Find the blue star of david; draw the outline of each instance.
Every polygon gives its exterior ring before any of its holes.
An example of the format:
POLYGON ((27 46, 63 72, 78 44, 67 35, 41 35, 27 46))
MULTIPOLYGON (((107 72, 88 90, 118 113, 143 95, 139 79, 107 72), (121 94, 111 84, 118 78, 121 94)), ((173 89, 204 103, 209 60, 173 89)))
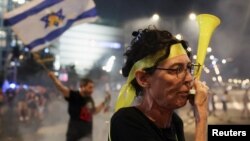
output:
POLYGON ((61 9, 57 12, 53 12, 49 14, 48 14, 41 18, 41 21, 45 22, 45 28, 47 28, 47 27, 52 25, 56 27, 59 26, 61 20, 62 21, 63 21, 65 17, 62 12, 62 9, 61 9), (52 19, 54 20, 51 20, 52 19))

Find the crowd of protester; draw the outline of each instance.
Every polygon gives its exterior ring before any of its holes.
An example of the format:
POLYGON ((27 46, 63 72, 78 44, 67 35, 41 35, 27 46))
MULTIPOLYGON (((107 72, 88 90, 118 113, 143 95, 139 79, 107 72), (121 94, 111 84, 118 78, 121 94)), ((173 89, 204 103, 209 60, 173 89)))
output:
POLYGON ((5 92, 1 92, 0 97, 0 138, 4 136, 11 137, 18 137, 18 131, 20 127, 24 127, 30 131, 28 132, 36 132, 37 129, 43 124, 43 120, 46 118, 50 111, 49 112, 48 106, 50 102, 60 97, 60 96, 57 91, 52 89, 48 89, 42 86, 37 86, 25 87, 22 85, 18 86, 20 87, 14 88, 8 88, 5 92))
MULTIPOLYGON (((26 87, 22 85, 16 88, 10 88, 3 92, 1 89, 0 94, 0 140, 9 137, 14 138, 22 136, 23 132, 30 133, 34 133, 38 130, 48 122, 55 124, 60 120, 61 116, 57 116, 61 107, 64 114, 66 109, 62 108, 62 105, 66 105, 63 100, 61 94, 54 88, 47 88, 43 86, 34 86, 26 87)), ((232 107, 235 109, 241 109, 242 111, 239 118, 246 120, 250 118, 249 101, 249 89, 241 89, 236 93, 232 90, 227 91, 219 90, 211 88, 209 92, 209 116, 212 116, 224 119, 227 114, 228 104, 232 104, 233 101, 238 102, 240 107, 232 107), (225 95, 232 96, 231 101, 227 98, 225 100, 225 95)), ((193 116, 188 114, 188 117, 193 116)), ((231 118, 229 115, 227 119, 231 118)), ((188 113, 191 111, 187 111, 188 113)), ((63 107, 66 108, 66 106, 63 107)))

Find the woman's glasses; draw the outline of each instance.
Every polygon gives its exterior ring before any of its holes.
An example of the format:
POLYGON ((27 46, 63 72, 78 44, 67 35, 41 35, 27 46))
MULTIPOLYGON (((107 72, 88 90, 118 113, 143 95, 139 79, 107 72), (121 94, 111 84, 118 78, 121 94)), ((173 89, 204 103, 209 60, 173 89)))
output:
POLYGON ((186 76, 188 71, 192 76, 194 76, 198 73, 201 66, 200 64, 194 64, 190 63, 185 66, 184 64, 179 64, 175 66, 172 68, 166 68, 156 67, 156 69, 160 70, 164 70, 171 74, 177 74, 175 75, 179 78, 182 78, 186 76))

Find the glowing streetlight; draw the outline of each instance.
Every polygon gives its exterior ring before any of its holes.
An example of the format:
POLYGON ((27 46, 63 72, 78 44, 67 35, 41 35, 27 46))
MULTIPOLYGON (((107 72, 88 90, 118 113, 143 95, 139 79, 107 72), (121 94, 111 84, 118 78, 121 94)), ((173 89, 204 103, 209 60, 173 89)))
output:
POLYGON ((223 81, 221 76, 219 76, 221 75, 217 76, 218 81, 221 82, 223 81))
POLYGON ((21 60, 25 59, 24 58, 24 55, 20 55, 19 58, 21 60))
POLYGON ((212 48, 210 47, 208 47, 207 50, 208 53, 212 52, 212 48))
POLYGON ((222 59, 222 63, 225 64, 227 62, 226 59, 222 59))
POLYGON ((207 74, 210 73, 210 70, 205 66, 204 65, 203 69, 207 74))
POLYGON ((122 74, 122 70, 119 70, 119 74, 123 75, 122 74))
POLYGON ((213 60, 215 57, 212 55, 210 55, 209 59, 210 57, 210 60, 213 60))
POLYGON ((189 47, 188 46, 187 51, 191 52, 193 50, 191 49, 193 48, 189 47))
POLYGON ((114 62, 116 58, 115 56, 111 56, 108 60, 105 66, 104 66, 101 68, 107 72, 111 72, 114 62))
POLYGON ((158 21, 160 17, 157 13, 153 15, 152 18, 153 21, 158 21))
POLYGON ((190 13, 189 15, 189 19, 192 20, 196 20, 196 14, 194 13, 190 13))
POLYGON ((179 40, 183 40, 181 39, 183 38, 181 34, 177 34, 175 37, 179 40))
POLYGON ((193 59, 197 59, 197 55, 193 55, 193 59))
POLYGON ((212 77, 212 79, 215 83, 216 79, 217 81, 216 77, 212 77))

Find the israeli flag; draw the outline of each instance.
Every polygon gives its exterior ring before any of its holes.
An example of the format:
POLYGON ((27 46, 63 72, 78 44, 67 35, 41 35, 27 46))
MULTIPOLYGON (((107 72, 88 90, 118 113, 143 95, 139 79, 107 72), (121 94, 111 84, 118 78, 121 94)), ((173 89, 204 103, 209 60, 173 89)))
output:
POLYGON ((95 4, 93 0, 34 0, 14 10, 4 14, 4 26, 10 26, 19 38, 24 44, 27 47, 33 52, 41 49, 57 38, 61 35, 68 29, 72 26, 77 24, 96 21, 97 17, 97 13, 95 8, 95 4))

